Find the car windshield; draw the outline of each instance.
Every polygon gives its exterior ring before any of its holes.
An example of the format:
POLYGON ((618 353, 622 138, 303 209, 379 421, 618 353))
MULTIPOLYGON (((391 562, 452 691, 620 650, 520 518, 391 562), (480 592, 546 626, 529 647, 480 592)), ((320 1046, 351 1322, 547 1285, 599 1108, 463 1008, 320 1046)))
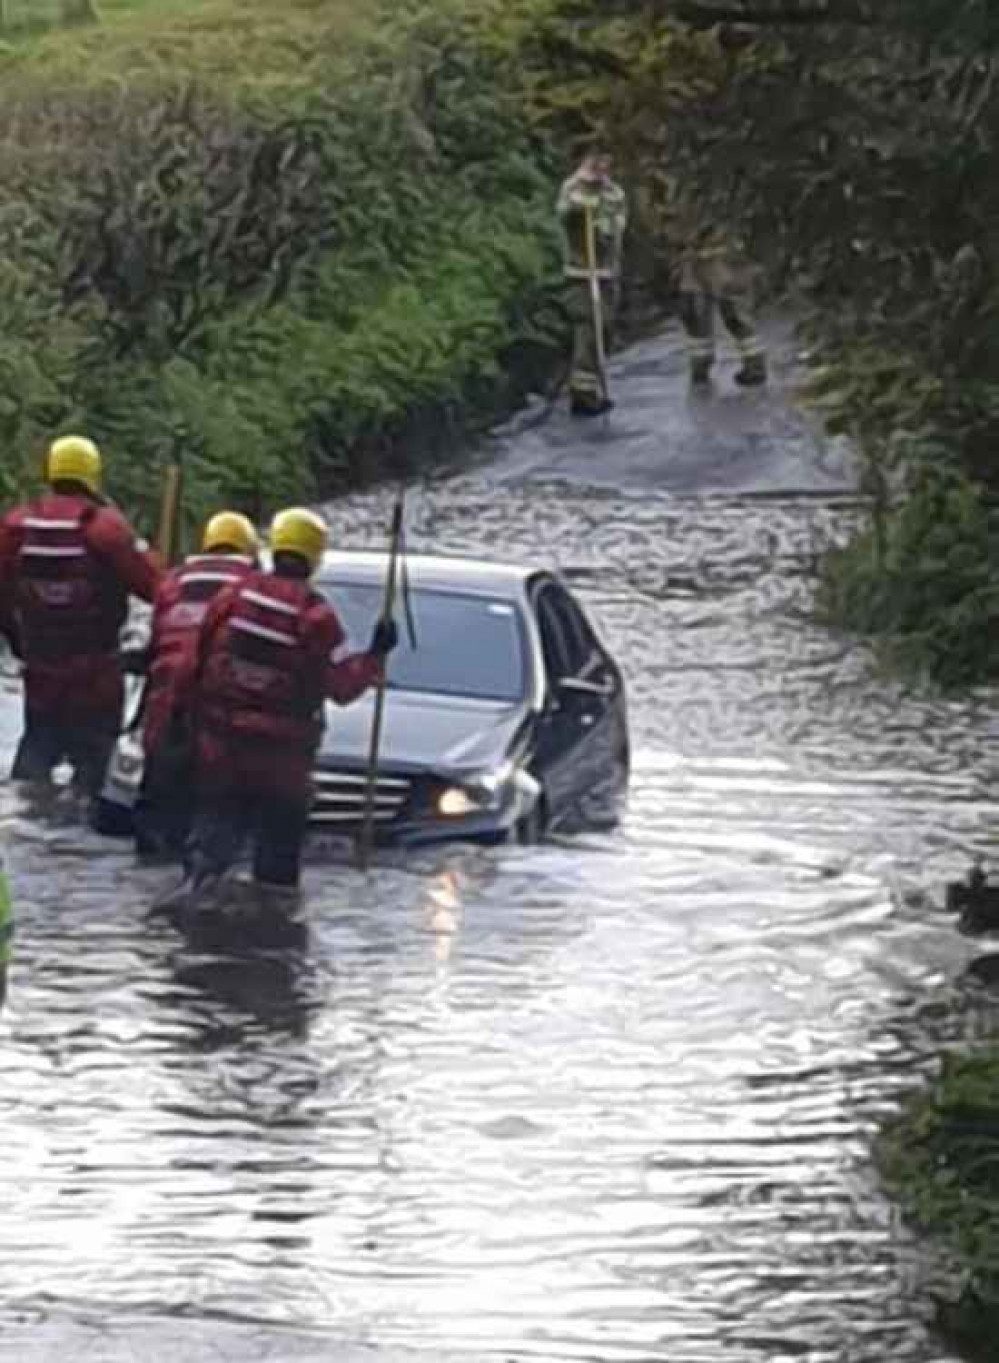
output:
MULTIPOLYGON (((413 589, 410 598, 416 648, 411 647, 402 600, 395 611, 400 643, 389 659, 388 684, 391 688, 499 701, 520 701, 525 691, 524 649, 517 607, 512 600, 441 591, 413 589)), ((381 586, 323 580, 318 585, 341 619, 351 652, 367 649, 382 602, 381 586)))

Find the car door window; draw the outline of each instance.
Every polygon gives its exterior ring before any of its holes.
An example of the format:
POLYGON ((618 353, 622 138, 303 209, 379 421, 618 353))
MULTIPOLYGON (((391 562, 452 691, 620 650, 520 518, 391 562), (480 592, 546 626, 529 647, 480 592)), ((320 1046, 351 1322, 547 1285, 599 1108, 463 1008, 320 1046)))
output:
POLYGON ((560 613, 557 609, 551 587, 545 587, 537 594, 535 606, 549 689, 553 688, 560 678, 571 675, 572 663, 572 653, 560 613))
POLYGON ((579 607, 567 590, 558 584, 553 584, 549 589, 553 606, 566 640, 569 662, 569 671, 565 675, 577 676, 585 672, 592 661, 596 646, 592 632, 579 607))

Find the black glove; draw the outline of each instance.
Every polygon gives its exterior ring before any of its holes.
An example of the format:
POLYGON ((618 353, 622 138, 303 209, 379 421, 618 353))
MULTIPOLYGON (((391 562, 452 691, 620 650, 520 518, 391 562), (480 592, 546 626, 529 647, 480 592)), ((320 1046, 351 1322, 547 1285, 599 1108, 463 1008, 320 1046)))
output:
POLYGON ((369 652, 380 658, 384 658, 396 648, 398 643, 398 630, 394 620, 382 618, 378 621, 373 632, 369 652))
POLYGON ((142 676, 146 675, 149 666, 151 650, 148 646, 144 648, 127 648, 119 651, 119 661, 123 672, 129 675, 142 676))

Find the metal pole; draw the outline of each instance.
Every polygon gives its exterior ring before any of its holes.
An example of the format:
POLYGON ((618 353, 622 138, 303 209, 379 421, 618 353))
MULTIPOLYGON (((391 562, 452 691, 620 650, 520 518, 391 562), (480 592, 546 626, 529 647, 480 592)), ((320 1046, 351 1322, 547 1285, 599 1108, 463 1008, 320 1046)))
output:
MULTIPOLYGON (((376 688, 370 740, 363 815, 356 846, 358 867, 364 871, 369 869, 374 840, 375 802, 387 682, 386 670, 383 666, 382 675, 376 688)), ((384 589, 381 621, 391 621, 394 616, 402 545, 404 512, 404 492, 401 492, 393 510, 390 535, 389 560, 384 589)))

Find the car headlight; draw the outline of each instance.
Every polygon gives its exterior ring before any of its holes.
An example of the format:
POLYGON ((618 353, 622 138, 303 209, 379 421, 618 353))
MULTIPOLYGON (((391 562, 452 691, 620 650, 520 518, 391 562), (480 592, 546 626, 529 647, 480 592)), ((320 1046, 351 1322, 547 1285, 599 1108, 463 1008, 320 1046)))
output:
POLYGON ((501 805, 508 794, 514 772, 514 764, 508 761, 495 770, 474 774, 461 782, 445 786, 437 795, 434 802, 437 813, 446 818, 458 818, 495 809, 501 805))
POLYGON ((437 797, 436 804, 437 812, 447 818, 462 817, 481 811, 484 807, 468 789, 456 786, 451 786, 443 789, 437 797))

